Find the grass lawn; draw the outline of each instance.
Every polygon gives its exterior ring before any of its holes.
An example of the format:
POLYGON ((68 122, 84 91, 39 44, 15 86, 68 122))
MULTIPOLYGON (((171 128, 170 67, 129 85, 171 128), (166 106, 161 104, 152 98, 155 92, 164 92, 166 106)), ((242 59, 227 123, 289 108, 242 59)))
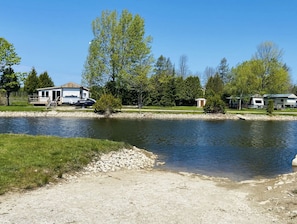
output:
POLYGON ((0 134, 0 194, 16 189, 30 189, 42 186, 50 182, 54 182, 65 173, 79 170, 89 163, 95 155, 108 152, 114 150, 129 146, 122 142, 115 142, 107 140, 102 140, 86 138, 64 138, 49 136, 36 136, 13 134, 0 134))

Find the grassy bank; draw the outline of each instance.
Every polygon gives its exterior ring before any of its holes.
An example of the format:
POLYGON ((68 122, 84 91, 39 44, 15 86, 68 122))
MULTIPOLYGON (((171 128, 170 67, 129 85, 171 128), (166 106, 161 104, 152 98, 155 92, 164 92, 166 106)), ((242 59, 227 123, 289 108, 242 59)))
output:
POLYGON ((93 157, 97 154, 104 153, 114 150, 117 150, 126 146, 125 143, 114 142, 106 140, 101 140, 85 138, 64 138, 48 136, 34 136, 26 135, 4 134, 0 134, 0 194, 1 194, 14 189, 30 189, 42 186, 50 182, 54 182, 65 173, 79 170, 90 162, 93 157))

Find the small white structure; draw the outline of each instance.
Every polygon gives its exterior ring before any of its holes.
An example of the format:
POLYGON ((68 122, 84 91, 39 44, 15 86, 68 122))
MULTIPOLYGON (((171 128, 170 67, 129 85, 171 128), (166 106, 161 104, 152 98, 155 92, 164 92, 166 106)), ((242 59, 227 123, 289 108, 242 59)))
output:
POLYGON ((269 100, 272 100, 274 103, 274 108, 279 109, 284 108, 288 108, 286 107, 292 108, 297 106, 297 96, 294 94, 265 94, 264 97, 264 102, 267 107, 269 100))
POLYGON ((70 82, 60 86, 41 88, 37 89, 38 93, 37 96, 29 98, 30 103, 36 105, 48 105, 54 102, 56 105, 61 104, 75 104, 78 100, 82 99, 86 99, 89 98, 89 89, 75 83, 71 82, 70 82))
POLYGON ((197 107, 199 108, 204 107, 206 103, 206 99, 204 98, 198 98, 194 100, 197 102, 197 107))
POLYGON ((294 159, 292 161, 292 166, 293 166, 297 167, 297 154, 294 159))
POLYGON ((248 108, 252 108, 254 109, 259 108, 263 108, 264 106, 264 98, 260 95, 256 94, 256 95, 251 96, 248 106, 248 108))

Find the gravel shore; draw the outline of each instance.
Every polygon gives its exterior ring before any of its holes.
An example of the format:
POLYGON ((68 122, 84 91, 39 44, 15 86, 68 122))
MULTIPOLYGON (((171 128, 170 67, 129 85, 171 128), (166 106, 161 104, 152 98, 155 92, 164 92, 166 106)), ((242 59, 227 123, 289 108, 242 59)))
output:
POLYGON ((51 184, 38 189, 22 192, 11 192, 0 196, 0 223, 8 224, 12 223, 25 224, 84 223, 127 223, 131 224, 154 223, 199 223, 203 224, 214 223, 238 223, 249 224, 258 223, 265 224, 296 223, 297 215, 296 199, 297 195, 295 194, 297 177, 296 173, 283 175, 276 178, 251 181, 234 182, 225 178, 218 178, 182 172, 178 173, 160 171, 154 167, 156 157, 152 154, 135 147, 131 149, 125 149, 107 154, 95 159, 85 169, 78 173, 64 175, 58 184, 51 184))
MULTIPOLYGON (((242 115, 238 114, 201 114, 169 113, 158 113, 144 112, 138 113, 134 112, 132 113, 122 112, 112 114, 107 118, 114 119, 186 119, 209 120, 269 120, 279 121, 292 120, 297 120, 297 116, 287 115, 272 115, 274 116, 251 114, 246 114, 242 115)), ((88 111, 79 111, 73 110, 65 112, 66 111, 52 110, 54 111, 36 112, 0 112, 0 117, 59 117, 63 118, 63 117, 86 118, 106 118, 106 116, 88 111)))

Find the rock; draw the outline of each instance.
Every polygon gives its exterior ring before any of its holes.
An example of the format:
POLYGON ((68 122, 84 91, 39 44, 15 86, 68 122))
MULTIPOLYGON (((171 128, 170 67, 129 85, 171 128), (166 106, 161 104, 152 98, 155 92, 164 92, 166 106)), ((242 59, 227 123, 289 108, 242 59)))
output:
POLYGON ((292 161, 292 166, 293 166, 297 167, 297 154, 294 159, 292 161))
POLYGON ((151 168, 155 166, 155 161, 157 157, 156 155, 147 151, 139 149, 138 148, 134 146, 133 149, 122 149, 118 151, 113 151, 107 154, 103 154, 100 158, 95 158, 85 169, 86 171, 95 172, 101 172, 116 171, 122 169, 129 169, 127 170, 136 169, 140 169, 151 168))

